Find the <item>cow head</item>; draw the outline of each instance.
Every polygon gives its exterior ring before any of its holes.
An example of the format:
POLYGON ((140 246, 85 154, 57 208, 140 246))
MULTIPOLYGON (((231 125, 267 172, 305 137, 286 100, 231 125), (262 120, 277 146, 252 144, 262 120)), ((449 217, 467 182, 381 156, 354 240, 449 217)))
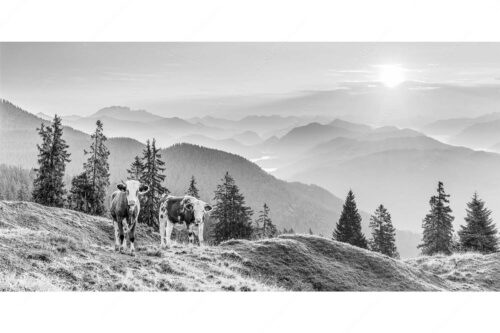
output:
POLYGON ((129 207, 133 206, 140 205, 140 197, 147 193, 149 191, 149 187, 146 185, 141 185, 140 181, 134 180, 128 180, 124 183, 116 185, 119 190, 126 192, 127 196, 127 200, 129 207))
POLYGON ((181 203, 180 202, 182 212, 188 217, 192 216, 195 224, 199 224, 203 222, 205 214, 211 211, 212 207, 203 201, 195 198, 191 196, 185 196, 181 203))

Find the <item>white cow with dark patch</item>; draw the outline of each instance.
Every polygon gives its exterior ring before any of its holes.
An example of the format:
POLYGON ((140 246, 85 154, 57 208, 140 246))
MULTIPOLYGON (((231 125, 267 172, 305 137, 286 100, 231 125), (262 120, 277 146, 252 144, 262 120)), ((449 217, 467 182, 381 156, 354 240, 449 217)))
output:
POLYGON ((204 224, 207 213, 211 211, 212 207, 205 202, 194 197, 186 195, 184 196, 173 196, 169 195, 162 197, 160 203, 159 218, 160 224, 161 246, 164 248, 171 245, 171 236, 174 226, 177 229, 187 229, 189 234, 189 240, 190 244, 194 244, 194 234, 197 234, 201 246, 204 242, 203 234, 204 230, 204 224))
POLYGON ((113 193, 111 197, 111 202, 110 213, 114 223, 115 241, 115 251, 127 251, 127 240, 130 240, 130 253, 133 255, 135 251, 135 230, 140 210, 140 198, 149 191, 149 187, 146 185, 142 185, 138 180, 128 180, 123 184, 118 184, 117 186, 118 190, 113 193))

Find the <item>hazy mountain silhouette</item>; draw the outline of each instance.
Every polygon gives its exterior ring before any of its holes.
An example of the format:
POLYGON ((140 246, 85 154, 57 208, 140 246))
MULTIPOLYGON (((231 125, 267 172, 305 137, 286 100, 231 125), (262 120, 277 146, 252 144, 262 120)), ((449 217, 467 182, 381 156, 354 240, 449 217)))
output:
POLYGON ((234 135, 233 138, 238 141, 246 145, 255 145, 260 143, 263 141, 261 137, 256 133, 253 131, 248 130, 238 134, 234 135))
POLYGON ((450 144, 460 145, 478 149, 494 149, 495 145, 500 142, 500 119, 494 120, 474 123, 460 131, 460 132, 449 139, 450 144))
POLYGON ((442 138, 448 143, 456 145, 461 145, 477 149, 491 149, 495 150, 494 146, 500 141, 500 137, 497 133, 500 125, 500 112, 495 112, 472 118, 458 118, 439 120, 422 127, 422 131, 427 134, 442 138))
POLYGON ((351 188, 358 194, 359 206, 368 212, 381 203, 387 206, 393 216, 394 225, 399 229, 419 231, 421 227, 421 220, 428 209, 428 200, 433 193, 438 181, 443 181, 447 190, 451 195, 451 206, 456 217, 455 227, 462 223, 465 212, 465 204, 476 190, 493 211, 494 218, 498 219, 500 212, 500 205, 497 199, 500 195, 500 180, 496 175, 500 167, 500 155, 492 153, 478 152, 465 148, 459 148, 436 143, 424 137, 413 140, 404 140, 388 141, 374 145, 368 142, 332 144, 332 150, 325 150, 324 146, 316 149, 322 152, 304 159, 274 173, 279 177, 310 183, 320 184, 337 196, 351 188))
POLYGON ((121 120, 141 122, 150 122, 163 119, 162 117, 153 114, 144 110, 132 110, 128 107, 122 106, 110 106, 99 110, 95 113, 88 117, 91 118, 95 118, 108 117, 117 119, 121 120))

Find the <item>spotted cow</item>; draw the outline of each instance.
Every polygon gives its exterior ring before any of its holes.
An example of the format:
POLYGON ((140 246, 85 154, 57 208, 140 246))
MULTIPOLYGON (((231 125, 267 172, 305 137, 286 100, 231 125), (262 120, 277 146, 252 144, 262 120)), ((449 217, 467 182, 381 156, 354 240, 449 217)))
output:
POLYGON ((204 243, 203 235, 204 229, 204 225, 206 214, 212 210, 212 207, 203 201, 191 196, 178 196, 164 195, 161 200, 159 215, 161 242, 161 246, 164 248, 171 245, 171 235, 174 227, 180 230, 186 228, 189 234, 189 243, 194 244, 194 236, 196 232, 200 242, 200 245, 204 243))

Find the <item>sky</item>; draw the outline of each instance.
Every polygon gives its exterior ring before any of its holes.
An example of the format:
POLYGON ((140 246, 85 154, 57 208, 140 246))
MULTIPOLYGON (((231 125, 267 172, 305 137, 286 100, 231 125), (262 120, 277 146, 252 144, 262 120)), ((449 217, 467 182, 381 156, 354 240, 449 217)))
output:
POLYGON ((89 115, 106 106, 123 105, 139 109, 148 109, 167 101, 188 102, 193 100, 237 96, 255 100, 269 96, 292 95, 307 91, 346 89, 378 83, 395 90, 402 82, 411 81, 462 86, 500 85, 500 43, 293 43, 142 43, 0 43, 0 96, 30 111, 64 115, 89 115))

